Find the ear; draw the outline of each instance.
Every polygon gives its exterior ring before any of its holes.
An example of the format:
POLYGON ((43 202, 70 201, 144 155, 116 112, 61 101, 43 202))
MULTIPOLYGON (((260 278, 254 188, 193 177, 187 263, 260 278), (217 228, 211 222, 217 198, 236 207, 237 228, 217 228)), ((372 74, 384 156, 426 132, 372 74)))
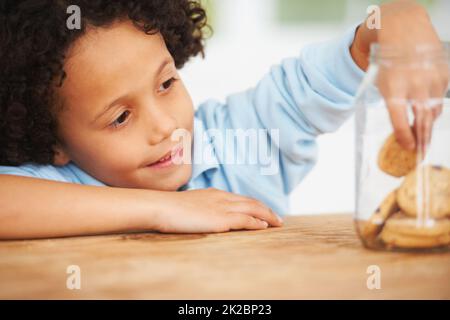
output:
POLYGON ((63 148, 59 145, 58 144, 55 148, 54 146, 54 162, 53 160, 54 165, 59 166, 63 166, 70 162, 70 158, 63 148))

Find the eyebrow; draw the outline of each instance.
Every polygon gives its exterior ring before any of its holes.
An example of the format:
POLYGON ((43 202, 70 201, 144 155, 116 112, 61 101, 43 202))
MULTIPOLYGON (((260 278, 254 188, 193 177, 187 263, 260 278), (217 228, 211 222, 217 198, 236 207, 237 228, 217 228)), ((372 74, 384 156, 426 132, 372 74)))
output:
MULTIPOLYGON (((105 108, 96 116, 92 122, 93 123, 94 123, 101 117, 105 114, 112 108, 121 100, 127 96, 127 94, 125 94, 115 99, 111 102, 107 104, 105 108)), ((157 69, 154 74, 154 78, 155 77, 163 71, 166 67, 166 66, 170 64, 174 64, 174 60, 170 57, 166 57, 168 58, 165 58, 157 69)))

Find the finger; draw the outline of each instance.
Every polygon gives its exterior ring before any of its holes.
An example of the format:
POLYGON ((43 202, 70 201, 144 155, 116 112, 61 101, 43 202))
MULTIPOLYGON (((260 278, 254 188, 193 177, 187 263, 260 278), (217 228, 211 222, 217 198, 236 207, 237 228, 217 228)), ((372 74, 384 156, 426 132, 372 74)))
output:
POLYGON ((401 69, 388 66, 386 67, 380 67, 379 73, 377 79, 377 85, 386 103, 397 142, 404 148, 408 150, 414 150, 416 145, 415 138, 408 119, 408 105, 407 101, 409 89, 409 85, 405 79, 405 71, 401 69))
POLYGON ((423 153, 425 154, 431 141, 432 135, 433 123, 434 121, 433 112, 432 108, 426 105, 425 107, 425 111, 423 129, 424 140, 423 143, 423 153))
POLYGON ((391 98, 386 100, 389 113, 390 117, 394 130, 397 142, 404 148, 408 150, 415 150, 416 144, 415 137, 409 123, 408 114, 408 108, 407 103, 405 99, 391 98))
POLYGON ((448 80, 441 75, 440 72, 436 72, 431 83, 430 92, 431 102, 431 106, 428 106, 432 109, 433 121, 437 119, 441 115, 443 108, 443 99, 447 90, 448 86, 448 80))
POLYGON ((425 111, 422 104, 417 101, 414 101, 412 107, 414 115, 414 123, 413 127, 416 138, 416 141, 418 150, 423 151, 422 146, 423 146, 424 128, 425 111))
POLYGON ((417 148, 421 153, 421 158, 422 160, 426 153, 427 146, 431 138, 431 132, 433 121, 433 114, 431 106, 432 102, 430 95, 431 88, 433 84, 432 78, 428 72, 422 72, 411 77, 410 86, 409 97, 412 103, 412 106, 415 117, 415 132, 417 148))
POLYGON ((443 108, 443 103, 439 103, 437 106, 433 106, 432 110, 433 120, 434 121, 442 114, 443 108))
POLYGON ((265 229, 268 227, 268 223, 265 221, 244 214, 236 213, 230 213, 228 216, 230 226, 230 230, 239 230, 243 229, 252 230, 265 229))
POLYGON ((262 203, 256 200, 251 199, 251 200, 231 202, 230 211, 245 214, 268 222, 272 226, 276 226, 278 227, 282 225, 282 219, 277 215, 268 207, 262 203))
POLYGON ((246 212, 245 204, 259 206, 264 209, 262 213, 266 215, 264 219, 274 226, 281 226, 283 221, 281 217, 277 213, 273 212, 271 208, 267 206, 262 202, 256 199, 246 196, 233 193, 227 193, 227 200, 232 202, 233 204, 238 203, 238 208, 242 208, 240 212, 246 212))
POLYGON ((215 192, 220 192, 222 199, 226 201, 229 206, 229 212, 238 212, 252 215, 268 222, 272 226, 282 226, 283 221, 281 217, 274 212, 267 206, 262 202, 253 198, 246 196, 219 190, 214 189, 215 192))
POLYGON ((415 117, 414 124, 413 128, 416 136, 419 159, 421 161, 423 160, 426 154, 428 146, 431 140, 433 123, 434 119, 433 110, 429 108, 422 103, 418 102, 415 102, 414 110, 415 117))

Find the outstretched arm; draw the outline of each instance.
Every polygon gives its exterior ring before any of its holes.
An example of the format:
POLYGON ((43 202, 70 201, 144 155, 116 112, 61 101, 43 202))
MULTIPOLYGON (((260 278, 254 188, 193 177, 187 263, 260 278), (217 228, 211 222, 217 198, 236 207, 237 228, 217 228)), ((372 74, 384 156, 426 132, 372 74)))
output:
POLYGON ((89 186, 34 178, 0 174, 0 239, 44 238, 153 230, 162 232, 185 233, 208 232, 222 232, 238 229, 263 229, 270 225, 280 227, 281 223, 277 218, 266 206, 255 200, 213 189, 181 192, 169 192, 121 188, 89 186))

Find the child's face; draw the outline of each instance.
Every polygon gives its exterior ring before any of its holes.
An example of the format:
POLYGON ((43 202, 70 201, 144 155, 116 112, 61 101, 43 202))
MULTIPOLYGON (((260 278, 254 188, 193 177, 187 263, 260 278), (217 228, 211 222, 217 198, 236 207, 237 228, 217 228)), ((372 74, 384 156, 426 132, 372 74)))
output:
POLYGON ((64 109, 58 113, 59 136, 62 142, 54 164, 65 164, 69 159, 95 178, 110 186, 140 188, 159 190, 175 190, 187 182, 191 174, 190 164, 172 165, 163 168, 148 165, 164 157, 178 142, 172 141, 171 134, 178 128, 185 129, 192 133, 193 127, 193 107, 191 99, 178 74, 171 56, 160 34, 148 35, 133 26, 131 22, 120 22, 108 28, 92 28, 69 49, 64 67, 67 75, 62 87, 56 92, 64 105, 64 109))

